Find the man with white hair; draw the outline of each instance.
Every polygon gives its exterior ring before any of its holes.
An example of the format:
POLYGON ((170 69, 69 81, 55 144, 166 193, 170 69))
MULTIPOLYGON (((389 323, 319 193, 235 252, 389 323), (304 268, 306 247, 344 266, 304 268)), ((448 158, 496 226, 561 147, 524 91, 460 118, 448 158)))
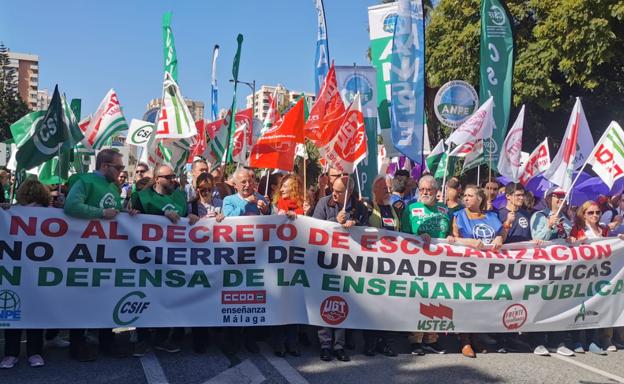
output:
MULTIPOLYGON (((448 207, 441 203, 437 202, 437 195, 439 188, 437 181, 432 175, 425 175, 418 181, 419 193, 419 201, 409 204, 403 212, 401 227, 402 232, 410 233, 421 236, 426 243, 430 242, 432 238, 446 238, 450 230, 450 220, 448 207)), ((419 355, 424 355, 425 351, 430 353, 443 354, 446 352, 438 342, 438 335, 435 333, 414 332, 408 336, 412 350, 412 354, 419 355)))

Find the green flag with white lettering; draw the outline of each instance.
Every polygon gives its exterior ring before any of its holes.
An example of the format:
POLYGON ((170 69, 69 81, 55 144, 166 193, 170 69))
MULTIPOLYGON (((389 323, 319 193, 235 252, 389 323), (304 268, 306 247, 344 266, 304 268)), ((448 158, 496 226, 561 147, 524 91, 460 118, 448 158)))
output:
POLYGON ((177 58, 174 41, 173 33, 171 27, 171 12, 167 12, 163 15, 162 24, 163 32, 164 54, 164 71, 170 73, 173 79, 177 82, 178 78, 177 67, 177 58))
MULTIPOLYGON (((236 126, 235 122, 236 110, 236 93, 238 81, 238 77, 242 44, 243 40, 243 35, 238 33, 237 40, 237 50, 234 58, 232 71, 234 88, 233 91, 233 98, 232 105, 230 111, 232 112, 228 115, 229 117, 229 121, 225 120, 228 124, 228 135, 227 154, 226 161, 231 163, 232 159, 232 155, 233 137, 235 130, 236 126)), ((252 109, 252 121, 254 114, 252 109)), ((255 106, 252 107, 255 109, 255 106)))
POLYGON ((61 95, 56 85, 50 105, 43 118, 38 120, 29 127, 30 137, 19 146, 16 156, 17 169, 29 169, 35 167, 61 153, 71 151, 73 148, 83 137, 77 121, 66 100, 61 95))

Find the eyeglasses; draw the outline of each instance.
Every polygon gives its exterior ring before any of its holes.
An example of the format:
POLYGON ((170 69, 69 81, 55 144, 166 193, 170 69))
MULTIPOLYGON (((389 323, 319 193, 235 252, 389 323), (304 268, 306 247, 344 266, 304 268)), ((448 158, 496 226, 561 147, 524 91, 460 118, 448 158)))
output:
POLYGON ((107 163, 107 165, 111 167, 117 169, 115 170, 120 171, 124 170, 125 166, 123 165, 116 165, 111 163, 107 163))
POLYGON ((599 211, 586 211, 586 213, 584 214, 589 215, 599 215, 602 213, 599 211))
POLYGON ((160 175, 157 177, 162 178, 163 178, 169 181, 171 181, 175 179, 176 177, 176 175, 172 174, 168 175, 160 175))

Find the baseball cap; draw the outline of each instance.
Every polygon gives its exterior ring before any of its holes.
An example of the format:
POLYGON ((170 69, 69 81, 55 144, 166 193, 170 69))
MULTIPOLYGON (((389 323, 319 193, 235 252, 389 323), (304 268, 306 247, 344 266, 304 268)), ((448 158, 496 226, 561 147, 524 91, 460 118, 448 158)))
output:
POLYGON ((566 191, 559 187, 552 187, 548 189, 544 195, 545 196, 552 195, 552 194, 563 197, 564 196, 566 195, 566 191))

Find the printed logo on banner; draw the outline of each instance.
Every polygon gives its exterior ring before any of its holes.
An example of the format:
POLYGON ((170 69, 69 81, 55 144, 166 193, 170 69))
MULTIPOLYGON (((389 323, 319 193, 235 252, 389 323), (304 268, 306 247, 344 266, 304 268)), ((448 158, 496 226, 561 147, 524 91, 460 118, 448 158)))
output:
POLYGON ((19 296, 16 292, 9 290, 2 290, 0 293, 0 321, 17 321, 21 320, 21 301, 19 296))
POLYGON ((146 294, 140 291, 132 291, 121 298, 114 307, 113 314, 113 320, 117 325, 126 326, 133 323, 138 320, 141 314, 149 308, 150 302, 146 300, 146 294))
POLYGON ((397 13, 395 12, 391 12, 384 16, 383 21, 383 29, 385 32, 393 34, 394 32, 397 15, 397 13))
POLYGON ((349 307, 347 302, 342 297, 338 296, 330 296, 325 299, 321 304, 320 309, 320 314, 322 319, 327 323, 331 325, 337 325, 343 322, 347 318, 349 311, 349 307))
POLYGON ((147 142, 153 130, 154 126, 150 123, 142 126, 137 129, 132 135, 130 142, 134 143, 135 144, 142 144, 147 142))
POLYGON ((508 330, 515 330, 521 328, 527 320, 527 308, 520 304, 513 304, 506 309, 504 313, 502 318, 503 324, 508 330))
POLYGON ((427 305, 423 303, 420 303, 420 314, 432 320, 419 320, 417 326, 417 330, 432 331, 451 331, 455 329, 453 318, 453 310, 452 308, 441 304, 437 305, 431 303, 427 305))
POLYGON ((344 84, 343 95, 343 99, 344 99, 351 103, 358 92, 360 93, 360 98, 362 105, 365 105, 371 101, 373 97, 373 89, 372 85, 366 76, 356 73, 350 75, 346 77, 344 84))
POLYGON ((239 290, 235 291, 222 291, 221 296, 221 303, 225 306, 221 310, 223 316, 221 321, 225 325, 230 325, 234 326, 243 325, 253 325, 266 323, 266 306, 266 290, 239 290))
POLYGON ((252 291, 222 291, 221 297, 221 301, 223 305, 244 304, 266 304, 266 290, 254 290, 252 291))
MULTIPOLYGON (((591 317, 595 317, 599 315, 598 311, 592 310, 587 310, 585 306, 585 303, 583 302, 580 307, 574 319, 574 323, 577 323, 577 321, 585 322, 586 320, 589 321, 591 317)), ((593 322, 597 322, 597 320, 593 322)))

